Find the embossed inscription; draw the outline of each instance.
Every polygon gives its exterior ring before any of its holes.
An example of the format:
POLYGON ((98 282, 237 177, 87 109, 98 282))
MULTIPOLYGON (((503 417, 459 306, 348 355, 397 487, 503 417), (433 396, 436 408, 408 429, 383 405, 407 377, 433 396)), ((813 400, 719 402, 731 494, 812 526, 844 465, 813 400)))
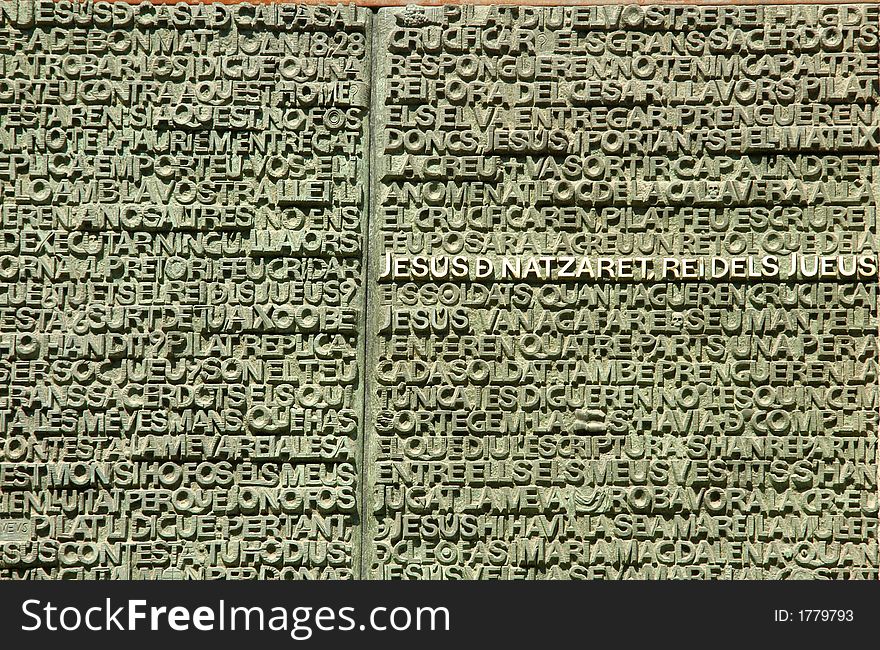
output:
POLYGON ((301 7, 290 5, 167 5, 36 1, 0 3, 0 401, 0 578, 343 578, 356 576, 359 560, 358 485, 362 383, 359 361, 363 291, 361 261, 368 97, 367 12, 353 7, 301 7))
POLYGON ((382 9, 375 29, 379 58, 375 122, 381 126, 374 141, 370 322, 371 368, 367 569, 371 576, 388 578, 877 578, 877 386, 878 10, 877 6, 583 7, 525 8, 451 7, 382 9))
POLYGON ((279 4, 165 4, 8 0, 0 3, 0 579, 643 578, 878 579, 877 204, 880 197, 880 5, 483 7, 360 8, 279 4))

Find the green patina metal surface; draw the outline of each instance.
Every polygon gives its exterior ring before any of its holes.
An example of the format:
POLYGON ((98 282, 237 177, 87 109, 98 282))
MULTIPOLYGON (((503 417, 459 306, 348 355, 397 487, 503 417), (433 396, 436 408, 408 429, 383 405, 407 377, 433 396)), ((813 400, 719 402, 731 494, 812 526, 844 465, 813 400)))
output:
POLYGON ((497 7, 404 7, 79 3, 26 1, 0 3, 0 579, 503 578, 877 579, 878 575, 877 202, 880 195, 880 5, 497 7))

